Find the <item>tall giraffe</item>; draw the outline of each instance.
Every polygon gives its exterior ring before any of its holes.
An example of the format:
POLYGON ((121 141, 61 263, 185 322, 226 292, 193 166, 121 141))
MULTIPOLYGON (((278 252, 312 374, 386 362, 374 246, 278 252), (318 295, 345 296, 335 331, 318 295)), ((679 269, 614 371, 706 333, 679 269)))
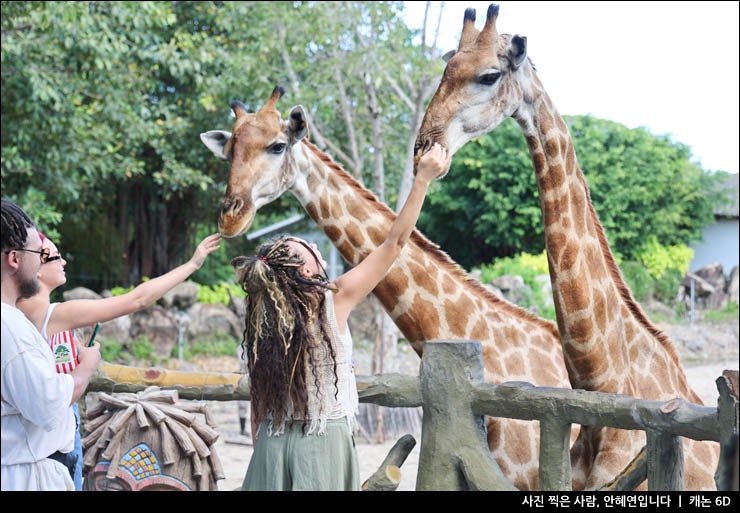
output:
MULTIPOLYGON (((251 225, 257 210, 290 190, 312 219, 329 238, 349 264, 356 265, 384 240, 395 217, 394 212, 306 139, 306 115, 302 106, 293 107, 287 120, 282 119, 275 106, 284 91, 277 86, 266 104, 256 113, 248 113, 240 101, 230 105, 236 117, 232 132, 213 130, 201 134, 202 141, 218 157, 231 162, 226 193, 219 216, 219 231, 226 238, 243 234, 251 225)), ((526 381, 539 386, 570 388, 557 329, 554 323, 537 317, 491 293, 416 229, 395 264, 373 292, 419 356, 425 342, 436 339, 481 341, 487 381, 497 383, 508 381, 526 381)), ((538 490, 539 432, 536 423, 515 420, 488 418, 487 439, 493 456, 504 473, 518 489, 538 490)))
MULTIPOLYGON (((628 395, 651 400, 666 400, 679 397, 702 405, 700 398, 690 387, 674 346, 667 335, 650 322, 623 279, 591 201, 588 186, 578 162, 567 126, 550 99, 527 56, 526 37, 497 33, 498 4, 490 4, 482 31, 475 29, 475 9, 466 9, 458 49, 450 56, 437 90, 427 108, 415 146, 418 157, 423 149, 437 141, 453 153, 467 142, 494 129, 509 116, 515 119, 523 131, 534 166, 544 224, 545 241, 557 319, 570 379, 574 388, 628 395)), ((593 487, 609 480, 622 469, 645 443, 643 431, 583 428, 588 437, 592 464, 585 486, 593 487)), ((713 442, 696 442, 684 440, 685 461, 685 488, 692 490, 716 489, 713 475, 718 462, 719 446, 713 442)))

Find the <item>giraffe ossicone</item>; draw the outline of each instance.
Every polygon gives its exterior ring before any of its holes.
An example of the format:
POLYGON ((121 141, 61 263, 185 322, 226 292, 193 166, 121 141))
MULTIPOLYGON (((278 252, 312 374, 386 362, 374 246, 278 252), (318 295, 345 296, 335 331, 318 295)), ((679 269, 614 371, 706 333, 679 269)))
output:
MULTIPOLYGON (((219 213, 219 231, 227 238, 246 233, 260 208, 287 192, 293 194, 319 228, 324 232, 350 265, 356 265, 384 240, 396 214, 324 153, 306 139, 306 114, 302 106, 294 106, 285 120, 275 108, 283 90, 276 87, 270 98, 257 113, 249 113, 237 102, 231 105, 236 117, 231 132, 216 130, 200 134, 204 144, 219 157, 231 162, 225 197, 219 213)), ((436 340, 478 340, 482 345, 486 380, 490 382, 523 381, 539 386, 570 388, 556 325, 498 297, 469 275, 416 229, 397 261, 373 292, 413 348, 421 356, 425 342, 436 340)), ((488 445, 501 469, 518 489, 538 490, 539 428, 536 422, 491 418, 487 422, 488 445)))
MULTIPOLYGON (((700 398, 690 387, 674 345, 647 317, 623 279, 591 201, 588 186, 578 162, 569 130, 541 83, 527 54, 527 39, 521 35, 497 34, 496 23, 499 11, 498 5, 490 4, 483 29, 475 28, 475 10, 466 10, 458 49, 449 58, 438 88, 427 108, 415 146, 417 154, 435 142, 442 144, 453 154, 467 142, 494 129, 510 116, 521 126, 531 156, 538 185, 553 296, 567 368, 574 388, 610 393, 618 393, 651 400, 669 400, 679 397, 702 405, 700 398)), ((579 455, 584 459, 578 468, 588 468, 583 487, 592 488, 610 480, 627 465, 645 443, 645 432, 587 427, 581 430, 589 441, 590 452, 579 455)), ((691 490, 716 490, 714 477, 719 455, 719 444, 685 439, 685 488, 691 490)))

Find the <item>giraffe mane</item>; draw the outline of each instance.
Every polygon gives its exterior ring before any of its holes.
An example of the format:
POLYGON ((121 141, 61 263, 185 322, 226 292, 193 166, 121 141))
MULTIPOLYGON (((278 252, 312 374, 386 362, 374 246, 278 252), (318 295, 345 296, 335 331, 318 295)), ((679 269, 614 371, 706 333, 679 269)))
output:
MULTIPOLYGON (((479 280, 471 276, 444 251, 415 228, 412 232, 411 238, 421 250, 428 254, 438 267, 443 268, 459 279, 479 297, 498 306, 511 315, 540 324, 545 329, 549 329, 559 340, 559 333, 554 322, 540 317, 526 309, 501 298, 483 285, 479 280)), ((362 185, 327 154, 308 140, 304 139, 301 141, 348 186, 365 199, 373 204, 375 209, 392 222, 396 215, 387 205, 379 200, 376 195, 362 185)))
POLYGON ((585 190, 588 201, 588 207, 589 213, 594 222, 601 250, 606 261, 608 271, 622 299, 636 320, 649 331, 649 333, 657 339, 674 361, 678 364, 680 360, 677 350, 667 334, 655 325, 648 317, 640 305, 635 299, 631 290, 624 280, 623 276, 615 260, 606 237, 603 227, 599 221, 598 217, 590 197, 590 190, 585 180, 584 174, 580 172, 580 181, 585 190))

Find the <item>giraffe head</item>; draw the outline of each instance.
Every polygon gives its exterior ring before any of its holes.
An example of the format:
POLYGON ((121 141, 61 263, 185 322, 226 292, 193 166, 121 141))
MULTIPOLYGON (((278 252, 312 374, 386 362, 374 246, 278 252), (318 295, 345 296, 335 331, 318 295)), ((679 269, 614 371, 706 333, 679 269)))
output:
POLYGON ((416 160, 436 142, 441 144, 452 155, 467 142, 492 130, 517 110, 526 91, 522 90, 519 74, 528 73, 523 64, 527 63, 527 38, 518 35, 498 34, 496 24, 499 8, 497 4, 491 4, 488 9, 485 25, 480 31, 475 28, 476 12, 471 8, 466 9, 458 49, 445 55, 447 64, 438 88, 427 109, 415 145, 415 156, 416 160))
POLYGON ((307 135, 306 113, 301 105, 292 109, 287 120, 282 119, 276 105, 285 90, 277 85, 268 100, 258 112, 249 114, 243 102, 236 101, 231 104, 235 119, 232 132, 217 130, 208 131, 200 135, 202 142, 218 157, 231 163, 225 196, 219 212, 218 227, 220 234, 225 237, 235 237, 246 232, 252 224, 256 211, 277 198, 289 188, 295 180, 295 166, 286 165, 290 157, 290 148, 307 135))

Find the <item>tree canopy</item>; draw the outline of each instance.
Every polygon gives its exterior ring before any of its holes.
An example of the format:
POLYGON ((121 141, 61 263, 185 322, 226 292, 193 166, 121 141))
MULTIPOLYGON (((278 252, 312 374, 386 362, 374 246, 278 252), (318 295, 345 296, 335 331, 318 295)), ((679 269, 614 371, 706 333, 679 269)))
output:
MULTIPOLYGON (((301 103, 310 115, 310 138, 391 206, 403 201, 412 177, 413 143, 425 106, 435 89, 444 66, 434 31, 415 33, 403 24, 403 2, 3 2, 2 17, 2 193, 21 204, 68 257, 70 282, 99 290, 116 285, 128 286, 167 271, 187 258, 200 238, 216 229, 216 216, 225 188, 227 167, 202 145, 198 134, 210 129, 231 129, 230 103, 237 99, 256 110, 278 83, 288 91, 278 107, 284 112, 301 103)), ((702 170, 689 162, 689 148, 643 131, 588 117, 569 119, 580 161, 589 182, 593 201, 615 250, 629 258, 647 235, 654 235, 663 243, 690 242, 711 219, 702 170)), ((465 267, 522 251, 537 252, 543 245, 540 213, 530 158, 517 125, 507 122, 494 132, 464 146, 452 160, 456 171, 431 189, 419 226, 465 267)), ((209 258, 197 276, 202 283, 230 277, 229 258, 251 249, 248 240, 226 240, 227 250, 209 258)), ((296 201, 286 197, 261 210, 255 229, 301 211, 296 201)), ((439 26, 442 16, 421 26, 439 26)))

